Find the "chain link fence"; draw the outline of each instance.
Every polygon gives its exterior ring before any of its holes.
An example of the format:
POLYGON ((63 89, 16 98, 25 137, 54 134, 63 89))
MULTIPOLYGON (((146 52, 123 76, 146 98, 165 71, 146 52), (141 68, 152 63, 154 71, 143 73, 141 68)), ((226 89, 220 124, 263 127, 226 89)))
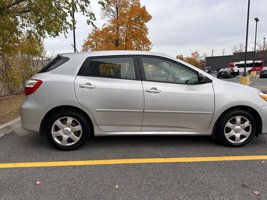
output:
POLYGON ((13 95, 22 93, 24 88, 24 84, 26 80, 36 73, 48 63, 52 58, 46 57, 14 57, 4 58, 0 57, 0 97, 3 96, 13 95))

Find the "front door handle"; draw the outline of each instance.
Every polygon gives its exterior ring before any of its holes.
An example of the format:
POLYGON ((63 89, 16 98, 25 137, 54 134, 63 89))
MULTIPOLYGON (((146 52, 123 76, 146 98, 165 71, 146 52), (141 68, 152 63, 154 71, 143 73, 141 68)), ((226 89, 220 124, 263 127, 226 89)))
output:
POLYGON ((148 93, 152 93, 156 94, 161 92, 161 90, 156 89, 158 88, 153 87, 150 89, 149 89, 144 90, 148 93))
POLYGON ((84 84, 80 84, 79 87, 82 88, 93 89, 96 87, 90 83, 86 83, 84 84))

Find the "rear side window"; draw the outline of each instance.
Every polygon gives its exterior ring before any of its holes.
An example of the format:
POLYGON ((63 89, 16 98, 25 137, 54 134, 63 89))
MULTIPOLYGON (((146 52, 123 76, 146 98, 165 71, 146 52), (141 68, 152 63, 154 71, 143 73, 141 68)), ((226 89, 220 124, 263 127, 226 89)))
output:
POLYGON ((55 58, 42 68, 39 72, 40 73, 48 72, 53 70, 55 69, 69 60, 69 58, 62 56, 58 56, 55 58))
POLYGON ((135 80, 136 78, 134 67, 134 61, 132 57, 118 57, 114 58, 94 58, 90 59, 89 63, 83 66, 81 70, 78 75, 85 76, 100 77, 107 78, 128 79, 135 80))

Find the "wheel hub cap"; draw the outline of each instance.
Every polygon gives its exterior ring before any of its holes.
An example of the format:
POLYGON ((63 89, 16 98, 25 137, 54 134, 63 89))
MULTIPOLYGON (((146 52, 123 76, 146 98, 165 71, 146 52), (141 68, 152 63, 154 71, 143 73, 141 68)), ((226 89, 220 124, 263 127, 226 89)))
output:
POLYGON ((55 121, 52 126, 51 129, 51 134, 54 141, 60 145, 64 146, 68 146, 73 145, 80 141, 81 138, 83 133, 82 127, 79 121, 76 119, 70 116, 64 116, 66 117, 61 117, 56 120, 55 121))
POLYGON ((68 127, 67 127, 63 129, 63 132, 65 135, 69 135, 71 133, 71 129, 68 127))
POLYGON ((240 133, 242 129, 240 126, 236 126, 234 129, 234 130, 236 133, 240 133))
POLYGON ((252 125, 249 119, 244 116, 237 115, 228 120, 226 124, 225 123, 224 133, 226 138, 230 143, 239 144, 240 144, 246 141, 250 136, 253 130, 252 129, 252 125))

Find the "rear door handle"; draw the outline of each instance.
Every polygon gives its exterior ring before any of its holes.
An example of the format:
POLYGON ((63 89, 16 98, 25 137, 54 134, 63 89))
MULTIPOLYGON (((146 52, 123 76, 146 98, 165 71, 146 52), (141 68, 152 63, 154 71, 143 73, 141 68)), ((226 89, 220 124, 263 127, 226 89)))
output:
POLYGON ((82 88, 93 89, 96 87, 90 83, 86 83, 84 84, 80 84, 79 87, 82 88))
POLYGON ((161 90, 156 89, 158 88, 153 87, 150 89, 149 89, 144 90, 148 93, 152 93, 156 94, 161 92, 161 90))

